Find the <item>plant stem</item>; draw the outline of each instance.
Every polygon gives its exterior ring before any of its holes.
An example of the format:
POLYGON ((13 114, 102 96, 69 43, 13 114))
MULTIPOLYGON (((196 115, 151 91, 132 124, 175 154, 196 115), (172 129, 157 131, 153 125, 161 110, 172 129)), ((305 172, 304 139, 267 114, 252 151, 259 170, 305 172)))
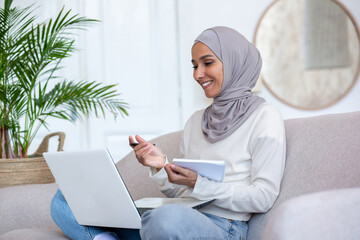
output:
POLYGON ((0 145, 1 143, 0 148, 0 157, 2 158, 6 158, 5 149, 5 145, 4 130, 4 126, 0 127, 0 145))
POLYGON ((4 146, 3 150, 4 152, 5 158, 15 158, 15 155, 11 148, 11 146, 9 132, 8 127, 7 129, 4 125, 2 128, 2 147, 4 146))

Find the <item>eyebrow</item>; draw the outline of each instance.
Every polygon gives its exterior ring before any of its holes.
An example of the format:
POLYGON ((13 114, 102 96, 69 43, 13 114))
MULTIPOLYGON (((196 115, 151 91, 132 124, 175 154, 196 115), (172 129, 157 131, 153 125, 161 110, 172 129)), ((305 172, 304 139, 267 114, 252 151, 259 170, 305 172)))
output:
MULTIPOLYGON (((210 54, 202 56, 198 59, 201 60, 202 60, 209 57, 216 57, 213 55, 210 54)), ((193 59, 191 61, 192 63, 195 62, 193 59)))

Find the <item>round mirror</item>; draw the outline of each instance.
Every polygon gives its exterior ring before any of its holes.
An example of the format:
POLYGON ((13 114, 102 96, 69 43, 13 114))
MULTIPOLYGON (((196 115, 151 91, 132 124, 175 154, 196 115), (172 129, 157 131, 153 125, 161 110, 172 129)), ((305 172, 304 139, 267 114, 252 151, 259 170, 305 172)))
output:
POLYGON ((353 86, 358 77, 360 64, 359 59, 360 54, 359 45, 359 30, 353 18, 342 4, 336 1, 328 0, 277 0, 272 3, 262 16, 258 24, 254 41, 263 58, 263 65, 261 76, 263 83, 276 98, 289 105, 300 109, 313 110, 330 106, 346 95, 353 86))

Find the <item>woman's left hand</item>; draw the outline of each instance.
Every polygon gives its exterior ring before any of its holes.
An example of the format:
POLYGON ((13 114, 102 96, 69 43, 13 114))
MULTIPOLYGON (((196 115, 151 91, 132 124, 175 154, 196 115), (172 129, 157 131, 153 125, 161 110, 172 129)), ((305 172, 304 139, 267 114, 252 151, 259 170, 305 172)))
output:
POLYGON ((181 185, 185 185, 191 187, 192 189, 195 185, 197 178, 197 174, 195 171, 185 168, 182 167, 172 163, 168 163, 164 168, 167 173, 169 182, 181 185))

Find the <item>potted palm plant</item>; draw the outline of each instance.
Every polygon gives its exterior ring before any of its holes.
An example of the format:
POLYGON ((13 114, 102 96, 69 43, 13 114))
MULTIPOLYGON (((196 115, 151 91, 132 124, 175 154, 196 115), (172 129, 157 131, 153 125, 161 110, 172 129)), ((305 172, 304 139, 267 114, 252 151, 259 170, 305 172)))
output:
MULTIPOLYGON (((71 10, 67 11, 63 8, 56 17, 39 24, 35 22, 37 17, 32 6, 24 8, 12 7, 12 0, 4 0, 4 7, 0 9, 0 150, 1 161, 5 161, 7 165, 12 162, 23 162, 22 160, 28 159, 28 149, 40 127, 47 127, 47 118, 57 118, 73 122, 83 116, 87 117, 92 114, 96 116, 105 116, 105 112, 109 111, 116 116, 119 112, 122 116, 127 115, 127 104, 119 98, 120 94, 116 90, 114 85, 104 85, 94 82, 79 82, 69 81, 58 76, 57 72, 61 67, 62 60, 69 57, 76 49, 74 45, 74 29, 84 29, 98 21, 71 14, 71 10)), ((0 181, 8 180, 5 174, 10 172, 0 165, 0 181)))

